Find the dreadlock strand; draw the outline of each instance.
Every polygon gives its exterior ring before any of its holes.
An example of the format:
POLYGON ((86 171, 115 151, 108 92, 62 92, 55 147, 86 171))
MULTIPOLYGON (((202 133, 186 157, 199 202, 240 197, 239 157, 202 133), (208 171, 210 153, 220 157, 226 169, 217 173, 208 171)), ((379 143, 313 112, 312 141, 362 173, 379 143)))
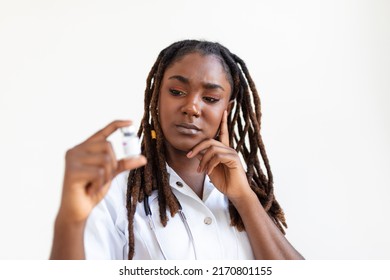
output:
MULTIPOLYGON (((260 140, 258 146, 264 162, 267 171, 268 179, 266 181, 257 159, 256 158, 255 168, 260 177, 262 182, 263 188, 266 187, 268 194, 266 201, 263 200, 263 204, 267 212, 271 206, 275 201, 273 193, 273 180, 272 173, 270 169, 269 163, 259 131, 260 131, 261 121, 260 99, 253 81, 249 74, 249 72, 244 62, 235 55, 235 59, 240 66, 244 73, 246 80, 248 81, 249 87, 251 91, 255 106, 255 111, 256 117, 254 117, 253 112, 251 115, 256 133, 257 139, 260 140)), ((284 214, 280 211, 276 214, 275 218, 279 220, 284 218, 284 214)), ((251 105, 249 99, 247 104, 251 105)), ((281 231, 284 232, 284 230, 281 231)))
POLYGON ((134 225, 134 216, 136 208, 137 202, 137 198, 136 196, 140 189, 140 185, 134 185, 132 184, 134 179, 137 178, 137 173, 139 173, 139 170, 135 169, 136 170, 131 171, 129 175, 130 180, 128 180, 127 204, 127 208, 129 220, 128 226, 129 236, 129 251, 128 255, 129 259, 132 259, 134 254, 134 229, 133 231, 134 225))
POLYGON ((163 133, 160 125, 158 121, 157 110, 158 98, 153 98, 151 106, 153 117, 154 127, 155 127, 157 138, 157 149, 159 152, 157 153, 158 165, 160 172, 162 188, 161 194, 164 196, 160 204, 160 213, 161 221, 165 227, 167 220, 166 211, 167 205, 172 216, 176 214, 179 208, 178 204, 174 197, 172 190, 169 184, 169 177, 166 169, 165 148, 165 144, 163 140, 163 133))
MULTIPOLYGON (((255 112, 257 116, 255 124, 257 125, 255 130, 259 132, 261 125, 261 112, 260 105, 261 107, 261 102, 254 83, 251 77, 244 61, 239 58, 235 55, 235 60, 239 63, 243 71, 250 88, 252 92, 252 96, 254 101, 255 107, 255 112)), ((269 163, 269 162, 260 133, 256 133, 258 134, 258 139, 260 151, 267 171, 268 181, 268 186, 269 198, 267 202, 264 206, 267 212, 271 206, 274 199, 273 190, 273 177, 269 163)))
POLYGON ((233 55, 234 59, 240 66, 245 76, 247 82, 252 93, 252 95, 254 102, 256 115, 258 116, 259 128, 260 131, 261 125, 260 127, 261 115, 261 101, 257 92, 255 84, 249 73, 248 69, 245 63, 242 59, 235 55, 233 55))

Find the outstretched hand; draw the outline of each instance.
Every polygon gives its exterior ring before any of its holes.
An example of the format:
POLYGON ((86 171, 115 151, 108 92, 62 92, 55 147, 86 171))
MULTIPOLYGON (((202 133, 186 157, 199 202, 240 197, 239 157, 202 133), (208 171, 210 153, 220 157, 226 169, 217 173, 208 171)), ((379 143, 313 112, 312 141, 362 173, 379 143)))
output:
POLYGON ((112 179, 118 174, 123 171, 136 168, 146 164, 146 159, 143 155, 133 158, 124 159, 117 161, 111 144, 106 138, 119 128, 131 125, 131 121, 120 121, 118 120, 111 123, 90 137, 85 141, 66 152, 66 163, 63 190, 62 199, 59 216, 68 221, 75 222, 81 222, 85 221, 95 205, 99 203, 105 196, 109 188, 112 179))
POLYGON ((213 184, 232 201, 239 199, 247 194, 251 191, 246 176, 246 174, 239 157, 236 151, 229 146, 229 137, 227 121, 227 111, 225 111, 223 115, 220 127, 219 141, 212 139, 204 140, 193 148, 187 155, 188 158, 196 157, 200 160, 197 172, 206 172, 209 176, 213 184))

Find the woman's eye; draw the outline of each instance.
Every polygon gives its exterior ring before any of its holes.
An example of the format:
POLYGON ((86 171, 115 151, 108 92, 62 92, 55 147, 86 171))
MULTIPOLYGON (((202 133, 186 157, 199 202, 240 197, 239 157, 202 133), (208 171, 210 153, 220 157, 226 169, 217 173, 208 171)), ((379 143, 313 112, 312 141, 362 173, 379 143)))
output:
POLYGON ((211 103, 215 103, 219 101, 219 99, 211 97, 205 97, 203 98, 206 102, 211 103))
POLYGON ((185 94, 185 93, 179 90, 172 89, 168 90, 170 91, 171 95, 176 96, 181 96, 185 94))

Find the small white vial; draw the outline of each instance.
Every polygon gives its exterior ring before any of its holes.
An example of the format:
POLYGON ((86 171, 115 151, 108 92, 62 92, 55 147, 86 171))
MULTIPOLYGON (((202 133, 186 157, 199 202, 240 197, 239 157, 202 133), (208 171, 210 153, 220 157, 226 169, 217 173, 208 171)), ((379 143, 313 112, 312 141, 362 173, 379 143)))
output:
POLYGON ((132 125, 127 127, 121 128, 121 131, 123 135, 123 140, 122 142, 124 154, 125 158, 135 157, 141 154, 141 148, 140 141, 136 133, 135 127, 132 125))

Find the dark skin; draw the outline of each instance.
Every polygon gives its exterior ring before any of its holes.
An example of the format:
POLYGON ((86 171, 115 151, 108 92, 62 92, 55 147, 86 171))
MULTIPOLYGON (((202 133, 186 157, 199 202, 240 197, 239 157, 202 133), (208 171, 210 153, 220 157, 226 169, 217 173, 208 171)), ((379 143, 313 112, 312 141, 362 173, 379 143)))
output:
POLYGON ((96 133, 80 144, 67 151, 62 197, 60 208, 55 221, 54 237, 50 259, 85 259, 84 244, 83 235, 86 222, 89 215, 92 210, 105 196, 114 177, 123 171, 133 169, 146 164, 146 158, 142 156, 135 158, 121 160, 117 161, 111 145, 107 140, 107 137, 119 128, 131 125, 131 121, 114 121, 96 133))
MULTIPOLYGON (((175 170, 200 198, 202 198, 204 177, 208 174, 215 187, 224 194, 234 205, 242 218, 256 259, 302 259, 301 255, 293 248, 266 213, 247 181, 245 172, 238 155, 229 145, 227 118, 233 104, 230 100, 231 87, 220 61, 214 56, 203 56, 197 53, 186 55, 168 67, 162 80, 159 102, 159 119, 165 138, 167 163, 175 170), (215 139, 219 130, 218 140, 215 139)), ((69 150, 66 155, 66 164, 61 205, 56 219, 51 259, 85 259, 83 235, 86 221, 93 208, 104 198, 114 177, 122 171, 137 168, 147 163, 144 156, 131 159, 117 161, 107 137, 117 129, 129 125, 131 121, 115 121, 93 135, 85 141, 69 150)))
POLYGON ((197 172, 199 165, 199 157, 188 157, 187 155, 195 146, 204 141, 214 138, 220 127, 223 114, 225 110, 230 110, 232 103, 230 100, 231 90, 230 84, 226 78, 226 75, 218 59, 213 56, 202 56, 196 53, 185 56, 174 64, 167 68, 162 81, 159 100, 159 119, 166 141, 167 162, 194 191, 200 197, 202 197, 205 172, 197 172))

